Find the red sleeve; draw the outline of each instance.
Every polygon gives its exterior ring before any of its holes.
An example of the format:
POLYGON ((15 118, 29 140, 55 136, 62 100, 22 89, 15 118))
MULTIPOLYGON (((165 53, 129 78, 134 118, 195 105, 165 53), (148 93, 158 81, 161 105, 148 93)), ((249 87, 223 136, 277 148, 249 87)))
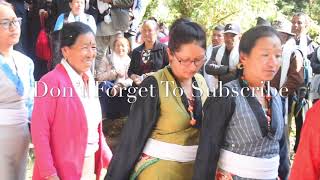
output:
POLYGON ((57 174, 56 169, 54 165, 50 144, 50 127, 52 123, 56 106, 56 98, 50 97, 48 92, 50 85, 48 87, 48 81, 40 80, 37 84, 35 96, 34 107, 32 115, 31 127, 32 141, 34 145, 36 160, 37 169, 39 170, 40 175, 42 178, 53 175, 53 174, 57 174))
POLYGON ((306 120, 303 126, 302 133, 299 146, 294 160, 293 166, 291 171, 290 180, 299 180, 303 179, 314 180, 319 180, 320 176, 320 124, 319 120, 320 112, 320 102, 309 110, 306 117, 306 120))

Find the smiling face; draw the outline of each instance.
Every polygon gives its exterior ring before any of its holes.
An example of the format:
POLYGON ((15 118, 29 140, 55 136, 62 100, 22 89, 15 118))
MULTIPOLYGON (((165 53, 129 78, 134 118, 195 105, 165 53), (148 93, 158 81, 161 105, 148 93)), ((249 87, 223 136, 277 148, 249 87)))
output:
POLYGON ((277 72, 280 66, 281 54, 282 52, 280 39, 274 36, 272 37, 263 37, 257 40, 255 45, 251 50, 250 54, 246 54, 240 51, 240 61, 244 67, 244 74, 245 78, 253 84, 259 84, 263 81, 268 81, 272 80, 274 76, 277 72))
POLYGON ((121 57, 122 57, 128 54, 129 52, 129 43, 127 39, 123 38, 120 38, 116 39, 116 40, 114 44, 114 52, 120 56, 121 57))
POLYGON ((95 38, 93 34, 94 33, 89 32, 89 33, 79 35, 74 44, 70 47, 66 46, 62 48, 62 52, 64 57, 72 68, 79 74, 81 75, 83 73, 88 71, 93 63, 94 60, 96 56, 96 45, 95 38))
POLYGON ((20 25, 17 21, 17 17, 13 10, 9 7, 8 6, 0 5, 0 46, 6 46, 6 47, 15 45, 16 44, 19 42, 20 34, 20 25), (11 22, 9 26, 10 27, 6 27, 8 22, 11 22), (14 23, 12 25, 12 22, 16 22, 14 23))
POLYGON ((205 61, 205 49, 204 49, 196 43, 187 43, 189 44, 184 44, 180 46, 179 51, 173 53, 168 49, 169 60, 170 66, 176 78, 180 80, 186 80, 192 78, 199 70, 202 66, 205 61))

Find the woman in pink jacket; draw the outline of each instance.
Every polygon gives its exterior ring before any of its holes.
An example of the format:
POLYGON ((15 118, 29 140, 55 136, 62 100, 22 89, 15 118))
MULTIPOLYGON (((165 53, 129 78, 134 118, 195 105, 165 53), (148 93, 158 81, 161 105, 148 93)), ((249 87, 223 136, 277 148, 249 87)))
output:
POLYGON ((34 180, 50 179, 51 180, 62 180, 99 179, 102 168, 106 168, 111 158, 112 154, 106 143, 102 133, 101 122, 102 116, 96 87, 90 68, 96 55, 96 46, 94 34, 88 25, 78 22, 65 24, 61 32, 61 49, 63 56, 61 63, 57 65, 55 69, 47 74, 38 82, 34 108, 32 116, 32 125, 31 129, 33 142, 35 147, 35 161, 33 177, 34 180))

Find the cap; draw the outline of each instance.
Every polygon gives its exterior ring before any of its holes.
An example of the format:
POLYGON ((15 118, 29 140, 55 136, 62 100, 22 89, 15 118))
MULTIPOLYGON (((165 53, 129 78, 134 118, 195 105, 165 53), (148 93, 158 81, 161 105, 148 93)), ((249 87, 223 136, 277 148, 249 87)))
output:
POLYGON ((224 33, 232 33, 237 35, 240 34, 240 26, 238 24, 232 23, 228 23, 230 24, 226 24, 224 29, 224 33))
POLYGON ((291 22, 290 22, 287 20, 275 20, 272 25, 273 28, 279 32, 285 33, 289 35, 294 36, 295 34, 291 32, 291 22))

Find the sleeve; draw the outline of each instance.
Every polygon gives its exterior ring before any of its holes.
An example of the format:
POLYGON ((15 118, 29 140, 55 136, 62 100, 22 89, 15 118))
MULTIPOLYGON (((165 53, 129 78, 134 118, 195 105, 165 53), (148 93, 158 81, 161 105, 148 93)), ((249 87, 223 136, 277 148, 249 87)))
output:
POLYGON ((37 84, 37 89, 32 116, 31 130, 32 140, 33 141, 36 159, 41 178, 43 178, 57 173, 53 160, 50 144, 50 127, 53 122, 56 105, 56 98, 52 97, 47 93, 48 87, 55 87, 50 85, 50 80, 45 80, 41 79, 37 84))
MULTIPOLYGON (((280 164, 278 170, 278 176, 279 176, 281 180, 287 180, 288 178, 290 168, 290 164, 288 155, 289 151, 288 153, 287 139, 285 135, 285 132, 284 130, 283 135, 279 142, 280 150, 279 154, 280 156, 280 164)), ((284 129, 285 130, 285 127, 284 129)))
POLYGON ((314 73, 316 74, 320 74, 320 61, 317 56, 317 52, 320 51, 320 50, 318 47, 317 49, 313 54, 312 58, 311 59, 311 65, 314 73))
POLYGON ((115 80, 117 78, 117 74, 109 56, 106 56, 108 57, 102 59, 99 66, 98 67, 97 71, 96 78, 98 81, 106 81, 115 80))
POLYGON ((133 50, 132 54, 132 58, 130 62, 130 64, 128 70, 128 77, 129 77, 133 74, 137 74, 137 73, 139 66, 137 65, 140 59, 137 57, 139 57, 138 55, 138 51, 134 50, 133 50))
MULTIPOLYGON (((143 149, 145 144, 151 133, 155 125, 160 113, 159 95, 157 82, 154 77, 150 76, 142 82, 141 87, 146 87, 150 90, 146 97, 136 95, 136 102, 133 103, 131 107, 129 117, 125 125, 121 135, 120 142, 114 155, 109 166, 107 175, 104 179, 111 180, 127 180, 131 174, 132 170, 134 167, 143 149)), ((129 98, 133 98, 131 94, 129 98)))
POLYGON ((134 0, 113 0, 113 6, 121 8, 130 8, 133 4, 134 0))
POLYGON ((63 26, 64 20, 64 14, 63 13, 60 15, 59 16, 54 27, 54 31, 61 30, 63 26))
POLYGON ((164 55, 163 59, 164 57, 163 62, 164 62, 163 67, 167 66, 169 63, 169 59, 167 51, 167 46, 164 46, 163 51, 164 55))
POLYGON ((222 75, 228 73, 228 66, 220 65, 218 65, 215 59, 217 52, 219 48, 213 48, 210 59, 209 60, 206 64, 205 67, 205 72, 210 75, 222 75))
POLYGON ((93 16, 91 15, 89 15, 89 22, 88 22, 90 27, 91 27, 94 33, 95 34, 96 34, 97 28, 95 20, 93 16))
POLYGON ((229 96, 227 97, 208 97, 205 103, 203 111, 204 111, 203 125, 202 126, 200 136, 200 141, 197 153, 197 155, 194 167, 194 175, 193 180, 215 179, 215 175, 219 158, 221 146, 224 140, 226 129, 235 109, 235 101, 233 97, 229 96))
POLYGON ((302 86, 304 82, 303 73, 303 58, 301 54, 302 53, 294 53, 291 58, 290 60, 290 64, 287 76, 287 79, 283 86, 284 87, 288 88, 288 92, 289 94, 293 94, 298 88, 302 86))
POLYGON ((320 136, 319 118, 320 112, 315 108, 319 108, 319 103, 311 109, 307 112, 305 124, 303 125, 301 137, 299 146, 292 167, 290 176, 289 180, 299 180, 303 179, 314 180, 318 180, 320 177, 320 136))

